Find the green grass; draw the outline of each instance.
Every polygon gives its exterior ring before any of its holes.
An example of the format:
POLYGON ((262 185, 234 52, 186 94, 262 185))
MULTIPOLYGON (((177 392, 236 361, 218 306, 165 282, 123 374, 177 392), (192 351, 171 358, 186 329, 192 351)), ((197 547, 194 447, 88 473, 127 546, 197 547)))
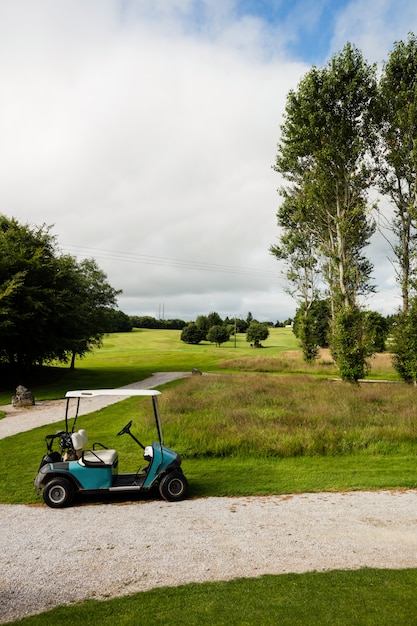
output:
POLYGON ((404 570, 396 571, 369 569, 355 571, 336 571, 320 573, 290 574, 203 584, 192 584, 171 588, 162 588, 102 602, 92 600, 75 606, 59 607, 38 616, 29 617, 14 623, 31 626, 50 626, 80 623, 89 626, 96 624, 103 626, 118 624, 135 626, 144 620, 156 626, 231 625, 250 626, 254 624, 271 625, 345 626, 350 623, 359 626, 390 626, 394 624, 413 625, 417 623, 417 570, 404 570))
MULTIPOLYGON (((165 443, 181 454, 184 470, 190 482, 191 496, 228 495, 253 495, 310 491, 394 488, 413 488, 417 486, 417 428, 415 390, 412 386, 377 384, 355 386, 302 376, 281 376, 261 374, 214 374, 209 376, 191 377, 166 387, 160 399, 165 443)), ((146 446, 156 437, 150 400, 133 398, 80 418, 78 426, 87 428, 90 443, 96 441, 119 450, 119 472, 135 472, 143 462, 141 449, 127 436, 117 438, 116 434, 127 421, 133 419, 133 431, 146 446)), ((41 457, 46 451, 44 437, 64 427, 63 421, 0 440, 0 501, 4 503, 36 503, 32 485, 41 457)))
POLYGON ((37 400, 62 398, 68 389, 84 388, 113 387, 121 386, 145 378, 158 371, 190 371, 195 368, 209 372, 223 370, 222 361, 230 362, 238 356, 251 358, 261 352, 273 357, 289 350, 296 350, 298 346, 296 338, 290 329, 271 329, 270 336, 264 343, 265 348, 261 350, 250 349, 244 334, 237 335, 236 349, 233 338, 219 348, 206 342, 196 346, 180 342, 180 331, 137 329, 130 333, 116 333, 105 337, 102 348, 76 361, 76 368, 72 371, 66 366, 49 367, 14 380, 0 377, 0 405, 9 403, 17 385, 22 384, 31 389, 37 400))
MULTIPOLYGON (((235 348, 234 337, 220 347, 204 342, 196 346, 180 342, 180 331, 137 329, 130 333, 117 333, 105 336, 102 348, 77 360, 75 369, 60 365, 46 367, 25 376, 0 376, 0 405, 9 403, 17 385, 22 383, 33 392, 37 400, 62 398, 68 389, 110 387, 117 387, 145 378, 158 371, 191 371, 194 367, 206 372, 268 372, 282 375, 300 373, 322 378, 335 378, 338 373, 327 350, 322 350, 319 359, 312 365, 305 364, 298 348, 298 342, 290 328, 271 328, 269 338, 263 342, 263 349, 251 349, 243 334, 238 334, 235 348)), ((392 367, 389 354, 384 354, 372 359, 372 368, 369 378, 399 380, 392 367)))

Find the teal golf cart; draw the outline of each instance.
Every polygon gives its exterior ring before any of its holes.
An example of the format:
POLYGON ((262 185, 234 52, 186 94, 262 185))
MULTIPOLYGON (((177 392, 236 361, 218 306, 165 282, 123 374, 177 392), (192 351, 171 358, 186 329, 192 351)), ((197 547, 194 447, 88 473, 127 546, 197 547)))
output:
POLYGON ((81 390, 66 392, 65 430, 46 436, 47 454, 43 456, 34 484, 35 488, 42 491, 44 502, 52 508, 61 508, 71 505, 76 493, 95 494, 123 493, 128 497, 134 493, 146 492, 157 485, 160 495, 166 500, 172 502, 184 499, 187 491, 187 481, 181 469, 181 459, 177 453, 164 446, 157 398, 160 392, 156 390, 123 389, 81 390), (131 431, 132 420, 117 433, 118 437, 127 433, 142 450, 146 465, 135 473, 123 474, 118 471, 119 459, 117 450, 108 448, 98 442, 93 443, 91 448, 87 447, 88 435, 85 429, 76 430, 81 398, 92 398, 98 396, 113 396, 123 398, 135 396, 148 396, 152 402, 158 440, 149 445, 143 445, 131 431), (70 404, 75 400, 76 404, 74 417, 70 418, 70 404))

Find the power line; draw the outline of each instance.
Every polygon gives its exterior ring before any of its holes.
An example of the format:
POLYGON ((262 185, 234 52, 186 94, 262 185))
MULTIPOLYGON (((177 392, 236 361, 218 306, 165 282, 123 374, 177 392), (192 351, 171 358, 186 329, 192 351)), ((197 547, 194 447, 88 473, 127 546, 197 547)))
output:
POLYGON ((166 267, 205 271, 237 274, 256 277, 267 277, 278 278, 278 274, 273 271, 239 267, 227 265, 187 260, 153 256, 149 255, 128 253, 97 248, 93 248, 70 244, 62 244, 63 249, 72 254, 80 256, 92 256, 111 260, 128 262, 138 264, 146 264, 161 267, 166 267))

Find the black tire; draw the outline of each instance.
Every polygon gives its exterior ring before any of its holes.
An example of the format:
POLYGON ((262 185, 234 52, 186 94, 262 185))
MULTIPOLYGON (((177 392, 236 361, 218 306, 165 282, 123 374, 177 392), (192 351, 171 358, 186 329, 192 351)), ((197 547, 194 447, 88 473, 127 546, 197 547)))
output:
POLYGON ((43 498, 45 503, 52 508, 61 508, 69 506, 72 502, 74 497, 74 488, 71 482, 65 478, 58 477, 49 481, 43 490, 43 498))
POLYGON ((186 478, 182 473, 176 471, 168 474, 163 477, 159 485, 159 490, 162 497, 169 502, 179 501, 185 498, 187 493, 188 485, 186 478))

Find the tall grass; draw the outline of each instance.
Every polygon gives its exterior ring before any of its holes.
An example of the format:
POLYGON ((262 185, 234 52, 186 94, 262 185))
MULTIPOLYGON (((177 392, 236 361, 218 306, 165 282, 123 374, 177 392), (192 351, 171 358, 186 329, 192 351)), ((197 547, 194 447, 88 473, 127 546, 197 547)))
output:
POLYGON ((183 455, 189 458, 207 456, 267 456, 288 457, 325 455, 409 453, 416 450, 417 438, 417 420, 416 389, 405 385, 377 383, 354 386, 335 381, 319 380, 304 375, 279 377, 263 374, 214 375, 193 377, 181 383, 181 389, 167 389, 163 395, 164 419, 166 435, 174 445, 180 448, 183 455))

